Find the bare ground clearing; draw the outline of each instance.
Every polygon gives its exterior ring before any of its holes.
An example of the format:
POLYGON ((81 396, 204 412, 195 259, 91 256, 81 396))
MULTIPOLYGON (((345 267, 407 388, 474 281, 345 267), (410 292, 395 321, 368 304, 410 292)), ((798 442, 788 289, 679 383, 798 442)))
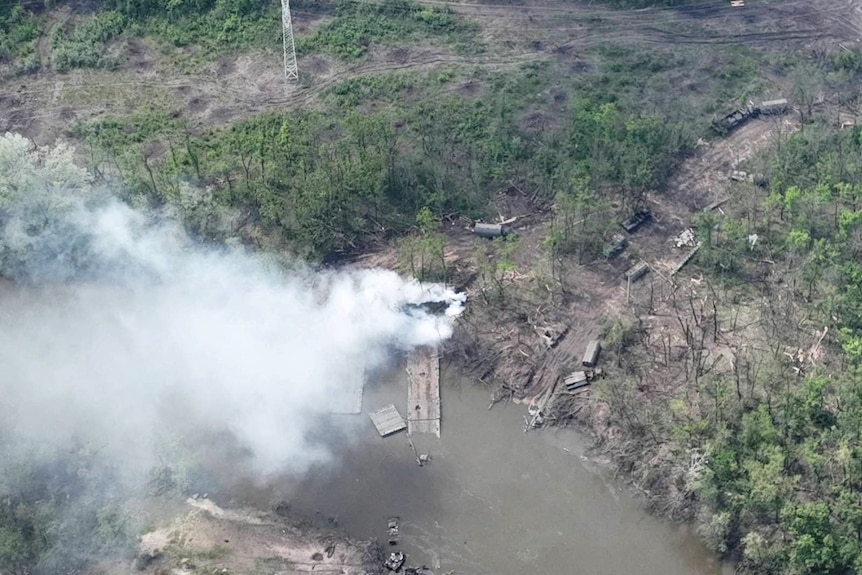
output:
MULTIPOLYGON (((259 52, 222 58, 187 76, 175 73, 153 47, 141 42, 130 41, 130 66, 118 72, 78 71, 63 75, 48 71, 0 87, 0 130, 16 130, 43 143, 55 139, 70 122, 133 113, 152 101, 170 102, 196 128, 227 124, 263 111, 316 107, 322 94, 337 83, 357 76, 405 70, 420 71, 458 65, 500 70, 547 59, 580 63, 580 51, 592 45, 617 41, 635 45, 736 44, 753 46, 838 48, 842 44, 859 42, 862 31, 862 9, 854 0, 758 1, 736 10, 723 1, 706 2, 689 7, 620 11, 586 5, 548 1, 528 5, 457 3, 422 0, 426 4, 445 5, 479 23, 486 52, 475 55, 458 55, 444 47, 427 45, 374 49, 359 63, 347 64, 319 54, 300 59, 305 82, 285 88, 279 53, 259 52)), ((653 266, 656 278, 665 277, 679 255, 670 246, 670 239, 691 224, 695 212, 727 193, 727 172, 784 127, 786 119, 751 121, 728 137, 701 148, 683 165, 666 190, 649 198, 656 220, 631 238, 631 248, 618 260, 582 266, 560 261, 565 285, 576 287, 563 291, 532 272, 529 276, 513 274, 504 281, 526 285, 544 295, 500 309, 493 306, 474 306, 476 317, 465 319, 473 325, 464 349, 484 380, 506 384, 516 397, 534 397, 576 364, 583 346, 626 304, 621 279, 626 268, 642 258, 653 266), (541 331, 563 334, 552 349, 545 347, 541 331)), ((466 233, 467 221, 447 223, 450 240, 447 258, 464 285, 469 285, 474 299, 483 298, 471 280, 479 274, 474 257, 479 240, 466 233)), ((523 201, 517 209, 501 194, 501 216, 531 216, 518 224, 523 248, 519 269, 537 269, 547 218, 526 213, 523 201)), ((398 266, 397 253, 392 248, 367 256, 361 265, 398 266)))
MULTIPOLYGON (((377 544, 352 539, 330 526, 322 528, 310 520, 282 517, 277 507, 278 516, 260 512, 220 508, 213 500, 195 497, 187 500, 187 506, 169 520, 159 523, 141 537, 134 571, 143 573, 183 575, 193 573, 276 573, 290 574, 321 572, 359 575, 379 572, 379 554, 377 544)), ((99 565, 102 573, 113 574, 130 573, 130 566, 124 563, 99 565)))
MULTIPOLYGON (((786 133, 798 127, 789 116, 750 121, 726 137, 701 146, 681 166, 666 190, 649 195, 648 200, 655 219, 628 237, 631 245, 615 260, 587 262, 582 266, 571 260, 557 261, 562 282, 555 281, 544 271, 550 263, 541 261, 549 216, 548 211, 534 212, 526 202, 512 201, 511 190, 499 193, 497 204, 501 219, 522 216, 513 228, 521 243, 517 258, 518 270, 506 276, 507 294, 505 301, 487 301, 481 287, 478 255, 483 239, 468 233, 469 222, 460 220, 443 224, 448 238, 446 257, 455 284, 466 290, 472 303, 457 332, 454 348, 475 375, 494 390, 494 398, 533 402, 564 375, 578 368, 588 341, 598 337, 605 327, 629 308, 624 272, 640 260, 648 262, 652 272, 634 287, 632 299, 653 298, 657 309, 672 291, 670 273, 687 251, 673 247, 672 238, 694 223, 695 216, 714 200, 732 196, 731 170, 740 167, 779 133, 786 133), (546 343, 546 334, 557 341, 551 348, 546 343)), ((358 258, 354 263, 359 266, 399 269, 398 249, 388 245, 358 258)), ((691 279, 683 273, 676 278, 677 285, 689 286, 691 279)), ((678 325, 669 322, 665 329, 678 330, 678 325)), ((589 390, 577 397, 589 397, 589 390)))
MULTIPOLYGON (((43 144, 55 140, 71 123, 109 116, 135 114, 155 102, 171 107, 195 128, 225 125, 261 112, 314 107, 323 93, 338 83, 357 76, 406 70, 423 71, 456 65, 501 70, 540 60, 579 61, 580 51, 593 45, 617 42, 648 46, 731 44, 783 47, 823 46, 835 50, 839 44, 856 43, 862 38, 862 8, 853 0, 801 0, 753 2, 741 9, 730 8, 724 0, 709 1, 689 7, 623 11, 553 0, 525 5, 464 3, 422 0, 424 4, 445 5, 479 24, 485 53, 461 56, 438 44, 375 49, 359 63, 345 63, 320 54, 300 58, 303 83, 285 87, 279 47, 221 58, 190 73, 180 72, 166 54, 148 42, 132 39, 120 48, 126 63, 117 71, 76 70, 62 75, 50 69, 50 45, 45 37, 38 44, 44 67, 37 75, 6 79, 0 87, 0 131, 16 131, 43 144)), ((319 24, 321 15, 299 13, 296 18, 298 34, 319 24)), ((57 23, 62 21, 63 12, 58 12, 57 23)))

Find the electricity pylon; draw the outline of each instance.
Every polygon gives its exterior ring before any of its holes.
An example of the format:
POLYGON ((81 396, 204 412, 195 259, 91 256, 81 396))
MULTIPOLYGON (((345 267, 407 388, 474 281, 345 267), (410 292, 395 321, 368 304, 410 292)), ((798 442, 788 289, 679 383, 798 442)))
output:
POLYGON ((285 77, 288 82, 292 80, 298 80, 298 70, 295 47, 289 3, 289 0, 282 0, 283 47, 284 55, 284 67, 285 77))

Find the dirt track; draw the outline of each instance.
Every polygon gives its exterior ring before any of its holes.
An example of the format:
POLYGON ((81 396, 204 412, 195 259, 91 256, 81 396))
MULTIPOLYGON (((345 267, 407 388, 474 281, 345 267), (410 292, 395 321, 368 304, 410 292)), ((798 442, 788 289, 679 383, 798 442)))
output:
MULTIPOLYGON (((409 70, 422 71, 455 65, 475 66, 496 70, 516 67, 528 62, 546 59, 578 59, 579 51, 597 44, 617 41, 648 46, 735 44, 757 46, 771 43, 791 47, 820 45, 835 46, 859 41, 862 36, 862 7, 852 0, 788 0, 754 0, 742 8, 732 8, 723 0, 712 0, 686 7, 620 11, 580 4, 546 1, 528 5, 456 3, 433 0, 420 0, 423 4, 445 5, 479 24, 487 53, 471 56, 456 55, 440 45, 424 45, 393 49, 375 49, 362 62, 346 64, 318 55, 301 58, 299 65, 305 79, 303 84, 285 88, 279 52, 253 53, 221 59, 190 75, 171 70, 155 47, 132 39, 124 49, 128 59, 124 68, 115 72, 77 70, 64 75, 45 69, 36 75, 3 82, 0 88, 0 131, 17 131, 43 144, 54 140, 71 122, 132 113, 153 101, 171 102, 195 126, 223 125, 262 111, 313 107, 325 91, 343 80, 363 75, 409 70)), ((314 25, 320 14, 296 13, 297 33, 314 25)), ((39 42, 43 61, 51 61, 47 41, 39 42)), ((69 15, 59 11, 55 19, 63 22, 69 15)))
MULTIPOLYGON (((404 70, 420 71, 460 64, 498 70, 544 59, 576 59, 585 47, 617 40, 641 45, 723 44, 732 43, 757 46, 767 43, 794 48, 812 47, 833 49, 859 41, 862 34, 862 5, 852 0, 752 0, 743 8, 731 8, 726 1, 707 1, 689 7, 625 11, 552 1, 524 5, 461 3, 421 0, 424 4, 445 5, 479 23, 488 51, 474 56, 456 55, 444 47, 425 45, 374 50, 360 63, 346 64, 318 55, 299 60, 305 83, 285 89, 279 53, 256 53, 221 59, 188 76, 167 72, 154 47, 133 41, 129 65, 122 72, 81 71, 60 75, 49 71, 0 87, 0 131, 16 130, 43 143, 51 142, 70 122, 132 112, 151 100, 172 101, 193 126, 223 125, 262 111, 314 107, 324 92, 338 83, 357 76, 404 70)), ((665 191, 650 198, 656 221, 632 238, 632 248, 616 262, 564 270, 570 284, 578 286, 577 294, 568 294, 555 314, 537 311, 531 321, 569 326, 568 332, 551 351, 545 349, 534 328, 522 326, 508 334, 492 334, 491 353, 518 352, 518 370, 503 362, 493 370, 498 378, 535 395, 576 363, 584 346, 624 304, 625 293, 620 280, 626 268, 642 258, 664 273, 682 256, 669 247, 671 238, 692 223, 694 213, 727 192, 727 174, 732 165, 747 158, 784 125, 784 121, 756 120, 744 126, 729 137, 703 147, 681 167, 665 191)), ((460 232, 450 242, 451 261, 468 267, 477 240, 460 232)), ((522 230, 525 252, 536 254, 543 236, 543 225, 530 225, 522 230)), ((392 264, 398 258, 389 252, 376 258, 392 264)), ((298 22, 312 15, 299 13, 294 17, 298 22)))
MULTIPOLYGON (((671 291, 670 272, 688 251, 675 248, 672 241, 677 234, 694 224, 697 214, 718 198, 733 197, 734 188, 728 176, 732 169, 741 168, 779 133, 789 133, 799 127, 790 115, 750 121, 726 137, 701 146, 681 166, 666 188, 650 195, 647 201, 654 215, 653 221, 627 237, 630 245, 621 256, 609 262, 590 262, 585 265, 562 261, 564 284, 572 287, 553 305, 522 305, 513 316, 527 319, 505 321, 503 312, 490 309, 490 315, 501 321, 487 321, 488 310, 482 310, 467 328, 478 340, 480 355, 476 360, 478 370, 485 380, 504 384, 519 392, 514 399, 528 401, 539 396, 563 375, 577 369, 588 341, 599 337, 603 328, 628 308, 624 272, 639 261, 646 261, 652 271, 632 288, 633 297, 654 292, 657 301, 671 291), (548 349, 534 328, 548 325, 568 329, 553 348, 548 349)), ((518 230, 525 254, 541 253, 541 243, 545 236, 545 225, 527 225, 518 230)), ((466 263, 480 239, 460 237, 453 241, 453 262, 466 263)), ((472 301, 478 301, 477 293, 472 293, 472 301)))

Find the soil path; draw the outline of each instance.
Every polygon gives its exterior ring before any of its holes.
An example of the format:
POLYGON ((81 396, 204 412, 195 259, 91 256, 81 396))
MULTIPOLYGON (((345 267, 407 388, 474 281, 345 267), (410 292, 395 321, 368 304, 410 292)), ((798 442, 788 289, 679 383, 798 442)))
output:
MULTIPOLYGON (((854 0, 761 0, 736 9, 723 0, 712 0, 681 8, 656 8, 644 10, 617 10, 553 0, 528 4, 486 4, 420 0, 424 4, 446 6, 479 24, 487 52, 475 55, 457 55, 441 44, 375 49, 361 62, 348 64, 318 54, 299 59, 304 83, 285 87, 279 51, 249 53, 220 59, 190 74, 171 69, 157 48, 137 40, 129 40, 127 67, 117 71, 76 70, 62 75, 52 71, 48 36, 41 38, 38 45, 44 68, 36 75, 0 83, 0 131, 17 131, 43 144, 55 140, 70 123, 112 115, 132 114, 155 101, 168 102, 195 127, 222 125, 265 111, 315 107, 323 94, 336 84, 357 76, 402 71, 422 71, 458 65, 501 70, 544 59, 577 59, 581 50, 595 44, 617 41, 644 45, 721 44, 761 45, 768 42, 786 46, 858 42, 862 33, 862 7, 854 0)), ((60 11, 53 26, 60 25, 71 16, 60 11)), ((297 20, 322 16, 298 13, 297 20)))
MULTIPOLYGON (((483 367, 487 372, 487 378, 522 391, 522 401, 531 401, 566 374, 579 368, 588 340, 598 338, 609 322, 629 306, 624 272, 640 261, 648 263, 651 270, 647 277, 632 286, 632 297, 655 297, 657 302, 671 291, 670 272, 683 258, 688 250, 674 248, 673 238, 694 224, 697 214, 714 201, 734 195, 729 172, 747 161, 779 134, 787 134, 799 128, 791 116, 783 116, 767 119, 751 120, 724 138, 699 147, 692 156, 684 161, 665 190, 651 194, 647 200, 653 214, 653 220, 628 236, 629 246, 622 255, 609 262, 589 262, 585 265, 563 264, 564 285, 571 286, 562 303, 551 310, 543 311, 544 322, 566 328, 565 334, 549 349, 534 329, 513 329, 510 323, 479 336, 487 356, 495 358, 492 365, 483 367)), ((539 224, 521 233, 525 253, 538 253, 544 235, 544 226, 539 224)), ((475 251, 475 246, 470 246, 462 259, 475 251)), ((538 315, 538 310, 525 310, 526 315, 538 315)))

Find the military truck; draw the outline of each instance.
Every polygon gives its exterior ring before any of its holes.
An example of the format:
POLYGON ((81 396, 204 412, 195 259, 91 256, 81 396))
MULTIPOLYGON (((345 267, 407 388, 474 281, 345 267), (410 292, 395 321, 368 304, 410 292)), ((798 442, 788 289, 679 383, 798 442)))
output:
POLYGON ((613 259, 623 251, 627 247, 628 243, 627 239, 622 234, 616 233, 612 235, 610 242, 606 244, 603 250, 603 256, 607 259, 613 259))
POLYGON ((722 136, 726 135, 734 129, 752 118, 757 118, 762 115, 777 115, 786 113, 788 109, 788 101, 783 98, 778 99, 762 101, 758 104, 749 103, 749 105, 739 108, 717 120, 713 121, 712 128, 718 135, 722 136))
POLYGON ((737 127, 752 117, 752 110, 748 107, 735 110, 729 114, 713 122, 713 130, 719 135, 724 136, 737 127))
POLYGON ((788 109, 788 101, 783 98, 779 99, 771 100, 761 102, 757 107, 758 114, 767 115, 777 115, 786 113, 788 109))
POLYGON ((652 217, 651 211, 646 208, 640 208, 629 218, 620 224, 629 233, 633 233, 644 223, 650 220, 652 217))

